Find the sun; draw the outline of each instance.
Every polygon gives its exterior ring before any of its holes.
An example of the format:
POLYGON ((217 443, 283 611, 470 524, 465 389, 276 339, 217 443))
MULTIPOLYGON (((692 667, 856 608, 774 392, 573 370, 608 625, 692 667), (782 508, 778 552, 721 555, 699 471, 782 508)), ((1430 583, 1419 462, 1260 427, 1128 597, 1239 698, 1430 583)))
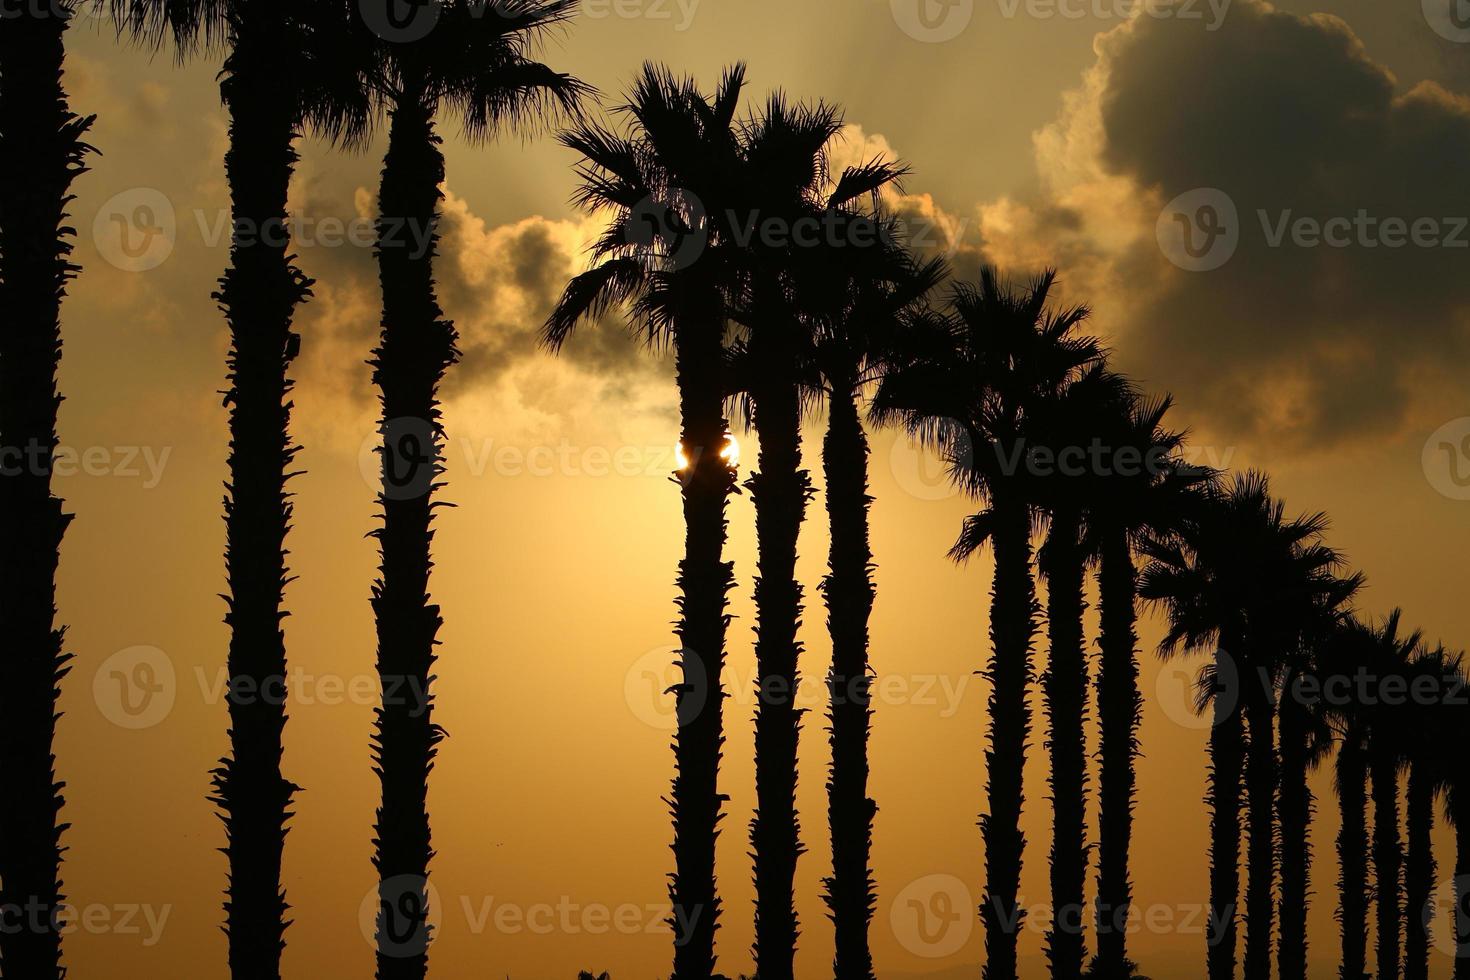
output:
MULTIPOLYGON (((726 441, 720 453, 720 457, 732 468, 738 467, 740 460, 740 445, 732 433, 727 432, 725 437, 726 441)), ((675 445, 676 467, 678 471, 688 470, 690 464, 682 442, 675 445)))

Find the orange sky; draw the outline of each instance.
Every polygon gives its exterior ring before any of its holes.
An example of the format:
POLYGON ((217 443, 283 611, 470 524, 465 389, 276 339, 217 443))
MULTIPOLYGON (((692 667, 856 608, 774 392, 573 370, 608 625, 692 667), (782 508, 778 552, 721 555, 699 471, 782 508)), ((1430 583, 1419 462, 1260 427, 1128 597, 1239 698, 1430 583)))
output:
MULTIPOLYGON (((1444 254, 1292 256, 1245 251, 1213 280, 1172 267, 1153 241, 1155 215, 1180 187, 1227 186, 1248 218, 1256 201, 1290 204, 1299 160, 1267 125, 1231 133, 1244 159, 1257 140, 1274 171, 1192 163, 1182 126, 1221 111, 1165 56, 1172 46, 1249 44, 1255 30, 1290 39, 1334 70, 1391 74, 1385 138, 1419 146, 1408 117, 1453 150, 1467 110, 1466 48, 1438 35, 1417 10, 1353 1, 1326 11, 1343 19, 1281 20, 1254 0, 1239 0, 1218 24, 1127 20, 1111 3, 1043 4, 961 0, 942 37, 918 38, 904 0, 634 0, 594 4, 547 57, 615 97, 645 57, 712 79, 729 60, 748 60, 754 94, 778 86, 843 103, 851 126, 844 154, 887 148, 915 166, 901 206, 943 228, 961 269, 985 256, 1019 270, 1059 262, 1070 297, 1090 300, 1122 367, 1173 389, 1206 463, 1268 467, 1290 510, 1328 510, 1334 543, 1370 576, 1362 607, 1378 615, 1397 605, 1430 636, 1459 646, 1470 633, 1458 576, 1470 536, 1470 511, 1425 440, 1468 410, 1456 355, 1470 293, 1443 278, 1444 254), (1380 261, 1397 263, 1383 312, 1321 324, 1250 301, 1291 283, 1329 307, 1342 281, 1371 279, 1380 261)), ((609 332, 576 340, 561 363, 532 348, 532 334, 595 227, 569 210, 573 156, 545 141, 470 148, 449 123, 443 294, 469 354, 447 390, 450 509, 440 515, 433 591, 445 614, 436 717, 449 732, 430 789, 442 926, 430 962, 436 977, 569 977, 591 967, 623 980, 668 970, 663 927, 671 715, 656 696, 670 655, 673 577, 682 535, 670 448, 676 433, 669 373, 609 332)), ((67 938, 66 959, 77 977, 224 978, 222 831, 206 801, 209 769, 225 749, 222 527, 224 324, 208 297, 227 250, 210 232, 227 202, 221 169, 225 124, 209 64, 177 69, 169 55, 117 50, 107 25, 87 19, 73 33, 68 82, 77 111, 97 113, 95 171, 78 181, 79 279, 66 306, 61 440, 83 464, 59 485, 77 519, 65 539, 59 604, 77 660, 64 688, 57 766, 68 784, 66 889, 84 922, 67 938), (158 253, 123 254, 112 217, 144 204, 173 229, 158 253), (115 670, 135 682, 142 662, 162 689, 138 716, 121 709, 115 670)), ((286 633, 294 676, 285 773, 303 787, 287 851, 286 884, 295 915, 283 968, 287 976, 366 976, 374 953, 358 914, 375 881, 368 840, 378 786, 367 763, 373 677, 373 469, 362 462, 376 407, 365 362, 378 320, 371 250, 331 240, 370 217, 380 148, 344 157, 308 141, 293 201, 317 298, 302 309, 296 434, 302 443, 286 633)), ((989 560, 958 569, 943 558, 967 508, 902 438, 875 435, 873 540, 879 566, 872 657, 880 678, 872 747, 879 905, 871 933, 882 978, 974 976, 982 941, 971 915, 919 927, 911 899, 937 913, 979 901, 983 711, 989 560)), ((1150 916, 1131 949, 1153 977, 1198 975, 1205 893, 1204 731, 1182 708, 1181 680, 1150 656, 1158 623, 1143 622, 1145 709, 1134 866, 1136 900, 1150 916)), ((744 495, 731 504, 731 551, 738 579, 729 649, 720 968, 750 969, 751 892, 745 835, 752 807, 752 512, 744 495)), ((822 686, 828 651, 818 593, 827 539, 820 499, 810 509, 798 566, 808 589, 805 726, 799 804, 809 850, 797 873, 801 976, 827 971, 831 933, 818 897, 826 860, 822 686)), ((1333 804, 1320 779, 1312 976, 1335 977, 1333 804)), ((1027 790, 1025 903, 1045 906, 1047 823, 1039 712, 1027 790)), ((1307 207, 1466 214, 1464 201, 1428 184, 1419 203, 1364 192, 1307 207)), ((1279 77, 1281 53, 1232 62, 1242 77, 1279 77)), ((1042 976, 1040 924, 1022 940, 1029 976, 1042 976)), ((813 468, 822 421, 813 420, 807 450, 813 468)))

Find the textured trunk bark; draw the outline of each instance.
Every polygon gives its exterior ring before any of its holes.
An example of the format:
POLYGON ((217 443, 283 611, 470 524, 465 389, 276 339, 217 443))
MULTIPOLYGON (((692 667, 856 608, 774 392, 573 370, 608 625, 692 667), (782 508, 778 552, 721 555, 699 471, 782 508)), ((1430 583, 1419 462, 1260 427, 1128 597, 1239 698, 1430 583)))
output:
POLYGON ((755 585, 758 698, 755 720, 755 751, 757 808, 750 829, 756 896, 754 955, 760 980, 792 980, 798 925, 794 902, 794 875, 802 847, 795 803, 797 752, 801 714, 796 705, 801 647, 796 634, 802 610, 802 588, 794 576, 799 533, 810 491, 808 476, 800 467, 800 406, 796 383, 779 376, 781 357, 765 357, 762 384, 754 394, 754 423, 760 446, 759 469, 747 482, 756 512, 758 575, 755 585))
POLYGON ((1453 980, 1470 980, 1470 807, 1466 803, 1463 791, 1467 774, 1462 772, 1460 776, 1460 787, 1453 790, 1456 849, 1454 891, 1455 908, 1453 917, 1456 943, 1456 955, 1454 961, 1453 980))
POLYGON ((1280 980, 1305 980, 1308 948, 1307 915, 1309 906, 1311 850, 1310 831, 1314 810, 1313 797, 1308 785, 1308 740, 1306 706, 1294 697, 1288 696, 1282 699, 1280 729, 1281 774, 1278 800, 1281 848, 1281 905, 1278 968, 1280 980))
POLYGON ((287 229, 287 197, 296 159, 297 116, 293 94, 280 77, 281 25, 278 11, 254 3, 241 6, 232 31, 232 50, 225 63, 221 94, 230 114, 230 140, 225 162, 235 224, 230 263, 216 297, 229 323, 229 480, 225 502, 228 623, 231 633, 228 656, 231 753, 214 772, 215 799, 225 823, 230 874, 226 907, 231 973, 240 980, 278 978, 288 908, 281 882, 281 862, 294 785, 281 774, 282 738, 287 719, 285 701, 284 589, 288 579, 285 542, 293 510, 285 487, 298 449, 290 438, 291 382, 286 373, 298 343, 290 327, 294 309, 309 293, 309 280, 290 262, 287 229))
POLYGON ((1341 931, 1341 980, 1366 980, 1368 887, 1367 876, 1368 837, 1367 832, 1367 760, 1355 734, 1349 734, 1340 748, 1336 766, 1336 776, 1340 813, 1340 828, 1337 840, 1339 868, 1339 919, 1341 931))
POLYGON ((434 492, 441 486, 443 433, 437 391, 445 371, 457 358, 455 330, 437 304, 432 269, 436 224, 444 166, 431 107, 411 77, 392 111, 388 148, 381 176, 377 253, 384 302, 381 339, 371 361, 382 404, 382 525, 373 532, 381 547, 380 576, 371 590, 378 640, 377 666, 384 694, 375 729, 373 749, 383 797, 377 815, 374 863, 379 875, 378 980, 422 980, 433 935, 429 923, 428 868, 433 852, 426 800, 428 779, 443 732, 433 721, 430 682, 442 616, 429 597, 434 492))
POLYGON ((875 980, 868 931, 876 900, 870 862, 873 819, 878 806, 867 794, 870 709, 869 620, 875 599, 869 538, 868 445, 850 384, 844 387, 835 382, 823 455, 831 536, 829 572, 823 585, 834 657, 829 678, 832 767, 828 784, 829 816, 834 874, 826 882, 825 900, 835 926, 834 980, 875 980))
POLYGON ((1211 813, 1210 886, 1211 919, 1207 931, 1208 952, 1207 969, 1209 980, 1234 980, 1237 954, 1237 922, 1239 881, 1242 751, 1244 730, 1239 706, 1217 697, 1210 739, 1210 780, 1207 800, 1211 813))
POLYGON ((1017 896, 1026 839, 1019 824, 1023 806, 1023 773, 1031 720, 1026 694, 1033 676, 1032 645, 1037 611, 1031 567, 1030 517, 1026 503, 1002 497, 992 502, 996 522, 993 542, 996 568, 991 600, 991 656, 983 674, 992 687, 988 708, 990 726, 987 762, 987 810, 979 819, 985 847, 985 877, 980 914, 985 930, 986 961, 982 974, 985 980, 1017 980, 1017 941, 1025 920, 1017 896))
POLYGON ((1396 759, 1382 748, 1370 748, 1373 804, 1374 808, 1373 841, 1373 857, 1377 920, 1376 942, 1377 974, 1383 978, 1400 976, 1400 946, 1403 923, 1401 868, 1402 860, 1399 820, 1398 769, 1396 759))
POLYGON ((1086 800, 1086 763, 1084 729, 1086 713, 1087 670, 1083 645, 1083 593, 1084 563, 1078 539, 1080 523, 1076 512, 1061 510, 1054 514, 1040 569, 1048 583, 1047 606, 1049 661, 1042 683, 1048 726, 1054 827, 1049 866, 1054 921, 1046 936, 1046 952, 1054 980, 1080 980, 1085 957, 1084 930, 1084 893, 1087 865, 1085 830, 1086 800))
POLYGON ((1246 780, 1248 795, 1248 859, 1244 975, 1247 980, 1270 980, 1274 929, 1274 891, 1276 866, 1275 807, 1278 773, 1274 726, 1275 711, 1274 692, 1268 688, 1269 681, 1257 676, 1247 679, 1244 686, 1249 733, 1246 780))
POLYGON ((723 740, 722 728, 724 643, 728 625, 727 596, 733 585, 732 564, 721 557, 727 534, 726 502, 735 485, 735 471, 721 455, 728 425, 723 408, 721 311, 712 299, 704 305, 682 309, 675 325, 675 349, 682 422, 681 442, 690 465, 681 475, 686 540, 678 577, 681 684, 676 690, 675 774, 670 801, 675 861, 669 892, 673 908, 674 954, 673 980, 708 980, 715 970, 715 938, 720 910, 715 869, 716 838, 724 796, 718 792, 718 771, 723 740))
POLYGON ((1101 661, 1097 681, 1100 735, 1099 796, 1099 877, 1097 897, 1098 950, 1096 975, 1101 978, 1128 978, 1127 923, 1131 903, 1130 848, 1135 786, 1135 771, 1142 704, 1138 681, 1135 593, 1136 572, 1126 532, 1112 528, 1103 546, 1099 575, 1101 661))
POLYGON ((1405 870, 1405 891, 1407 903, 1405 922, 1407 933, 1403 976, 1407 980, 1427 980, 1429 973, 1429 923, 1426 917, 1433 896, 1436 869, 1432 846, 1434 789, 1432 778, 1422 763, 1411 767, 1407 797, 1408 852, 1405 870))
POLYGON ((61 541, 70 519, 51 490, 59 398, 56 381, 61 352, 60 309, 67 283, 78 270, 71 264, 66 212, 72 180, 80 173, 87 148, 80 140, 92 121, 71 113, 62 84, 66 19, 55 4, 32 4, 7 15, 0 27, 0 557, 0 788, 0 956, 7 976, 53 980, 63 975, 59 915, 63 900, 60 881, 62 784, 55 776, 53 750, 59 684, 71 655, 62 653, 63 629, 56 625, 55 584, 61 541))

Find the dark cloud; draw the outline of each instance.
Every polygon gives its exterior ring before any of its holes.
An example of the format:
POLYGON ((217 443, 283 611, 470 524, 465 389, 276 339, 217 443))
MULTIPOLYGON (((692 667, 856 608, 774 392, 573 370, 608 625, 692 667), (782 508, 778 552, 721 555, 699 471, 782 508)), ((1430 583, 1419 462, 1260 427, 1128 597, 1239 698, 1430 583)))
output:
MULTIPOLYGON (((1150 226, 1114 261, 1109 275, 1130 311, 1130 322, 1117 325, 1119 355, 1124 367, 1178 393, 1220 428, 1279 448, 1302 449, 1397 429, 1421 399, 1421 378, 1441 365, 1463 363, 1470 337, 1470 185, 1463 176, 1470 153, 1470 102, 1433 84, 1404 86, 1373 59, 1343 21, 1321 15, 1302 17, 1246 0, 1233 4, 1218 31, 1188 21, 1143 16, 1099 39, 1099 84, 1090 91, 1101 129, 1097 163, 1106 175, 1129 178, 1139 193, 1166 202, 1202 187, 1222 191, 1237 210, 1239 245, 1227 262, 1212 271, 1184 271, 1165 260, 1150 226), (1291 229, 1301 218, 1322 229, 1331 220, 1340 245, 1294 241, 1291 229), (1438 245, 1385 242, 1417 223, 1438 245), (1287 233, 1277 246, 1271 241, 1284 224, 1287 233)), ((1053 204, 1033 207, 1035 226, 1057 236, 1062 268, 1097 261, 1081 245, 1075 212, 1053 204)), ((1105 226, 1108 216, 1092 199, 1091 227, 1105 226)))

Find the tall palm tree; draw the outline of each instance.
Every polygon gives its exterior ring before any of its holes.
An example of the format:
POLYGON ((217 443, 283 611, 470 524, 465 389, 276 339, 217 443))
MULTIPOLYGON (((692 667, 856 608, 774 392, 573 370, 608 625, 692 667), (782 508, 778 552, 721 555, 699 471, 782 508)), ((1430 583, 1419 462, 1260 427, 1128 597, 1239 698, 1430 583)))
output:
POLYGON ((1278 972, 1282 980, 1305 980, 1308 948, 1307 920, 1311 891, 1311 826, 1316 804, 1307 779, 1331 752, 1330 707, 1322 703, 1320 692, 1323 677, 1330 668, 1332 640, 1347 614, 1346 606, 1362 586, 1362 576, 1357 574, 1334 581, 1325 581, 1313 609, 1304 619, 1288 655, 1279 712, 1280 776, 1277 806, 1280 831, 1281 900, 1278 972))
POLYGON ((284 699, 260 693, 285 690, 284 587, 289 580, 285 544, 293 510, 287 485, 298 449, 290 435, 290 364, 300 349, 300 337, 291 330, 294 308, 309 296, 311 282, 292 261, 286 200, 297 159, 294 144, 305 125, 332 139, 350 141, 364 135, 369 119, 351 46, 342 42, 349 29, 345 7, 333 0, 313 0, 284 7, 262 0, 112 0, 119 27, 154 46, 171 36, 181 56, 223 45, 221 97, 231 119, 224 167, 231 197, 232 235, 229 266, 215 295, 229 325, 228 388, 230 447, 225 502, 229 701, 231 751, 213 772, 213 799, 226 828, 229 882, 225 907, 231 975, 254 979, 278 976, 288 908, 281 882, 281 859, 295 785, 281 774, 282 738, 287 719, 284 699))
POLYGON ((1406 799, 1407 851, 1405 863, 1406 934, 1403 973, 1406 980, 1427 980, 1429 973, 1430 940, 1429 919, 1437 871, 1432 842, 1435 803, 1448 787, 1453 753, 1457 753, 1452 713, 1463 687, 1461 658, 1441 646, 1425 652, 1410 665, 1409 679, 1410 698, 1402 714, 1409 769, 1406 799), (1434 691, 1434 700, 1426 701, 1421 691, 1434 691))
POLYGON ((739 136, 732 127, 744 81, 743 65, 729 69, 712 97, 706 97, 692 80, 675 78, 664 68, 646 65, 622 113, 629 122, 622 133, 586 121, 564 135, 561 142, 583 155, 577 203, 590 212, 611 214, 610 228, 592 249, 596 266, 569 283, 544 330, 547 345, 558 350, 582 320, 599 318, 614 308, 630 303, 633 324, 651 343, 673 347, 681 416, 681 444, 686 462, 680 474, 686 534, 678 580, 681 683, 676 688, 675 776, 670 801, 674 830, 675 869, 669 882, 675 934, 673 980, 705 980, 715 974, 714 944, 720 909, 715 873, 715 845, 723 800, 717 782, 722 740, 722 690, 727 594, 733 585, 732 565, 723 558, 726 501, 736 486, 723 398, 727 388, 724 348, 736 262, 726 256, 738 240, 726 217, 723 191, 739 165, 739 136))
MULTIPOLYGON (((1455 956, 1453 972, 1453 980, 1470 980, 1470 756, 1458 750, 1470 735, 1470 708, 1462 703, 1457 705, 1447 705, 1442 726, 1446 756, 1445 779, 1446 813, 1455 830, 1456 851, 1453 882, 1455 956)), ((1463 670, 1454 679, 1450 691, 1464 692, 1467 682, 1463 670)))
POLYGON ((1088 971, 1096 978, 1130 978, 1135 969, 1127 954, 1127 925, 1131 903, 1130 850, 1142 701, 1138 681, 1135 546, 1148 538, 1166 540, 1194 498, 1195 490, 1214 478, 1211 471, 1185 464, 1180 457, 1183 434, 1164 429, 1163 422, 1173 403, 1169 397, 1147 399, 1134 395, 1101 418, 1107 433, 1101 443, 1114 449, 1115 462, 1136 458, 1142 465, 1114 465, 1097 480, 1097 490, 1088 504, 1088 553, 1096 557, 1100 628, 1100 659, 1096 683, 1099 723, 1099 821, 1097 907, 1096 920, 1098 951, 1088 971))
MULTIPOLYGON (((796 706, 802 589, 795 576, 798 535, 811 489, 801 462, 801 419, 818 391, 810 382, 817 367, 813 347, 833 285, 853 275, 886 276, 895 257, 881 236, 858 234, 878 230, 877 219, 848 207, 856 198, 871 197, 903 175, 902 167, 877 160, 831 178, 827 150, 843 125, 838 108, 825 104, 790 104, 777 93, 742 128, 739 168, 728 194, 743 227, 767 230, 823 226, 829 234, 816 240, 757 232, 740 255, 744 267, 734 316, 746 329, 732 354, 731 382, 747 425, 754 428, 760 444, 759 466, 746 483, 756 510, 758 566, 755 594, 757 614, 756 811, 750 830, 756 889, 755 960, 760 977, 790 980, 798 930, 794 898, 794 873, 802 847, 795 804, 797 753, 801 711, 796 706)), ((866 899, 866 881, 853 900, 866 899)), ((866 617, 856 625, 866 635, 866 617)))
POLYGON ((1046 540, 1038 555, 1038 570, 1047 583, 1048 664, 1042 678, 1043 701, 1047 716, 1053 808, 1053 829, 1050 859, 1053 922, 1044 940, 1053 978, 1080 979, 1086 957, 1084 941, 1084 899, 1088 849, 1085 837, 1086 801, 1086 745, 1084 727, 1087 711, 1088 672, 1082 619, 1085 608, 1083 592, 1087 557, 1089 505, 1098 498, 1105 461, 1086 460, 1093 447, 1103 444, 1104 420, 1118 413, 1134 394, 1126 380, 1098 365, 1037 407, 1033 447, 1055 462, 1037 482, 1039 510, 1049 518, 1046 540))
POLYGON ((986 933, 986 979, 1016 980, 1017 942, 1025 917, 1017 899, 1025 842, 1019 823, 1023 804, 1023 773, 1031 722, 1026 692, 1033 677, 1032 646, 1037 611, 1032 576, 1032 533, 1036 515, 1034 481, 1024 460, 1033 413, 1103 357, 1097 342, 1076 332, 1089 313, 1085 307, 1054 309, 1048 304, 1057 276, 1050 269, 1023 287, 1009 285, 987 266, 976 284, 955 287, 951 314, 936 323, 931 335, 908 350, 879 387, 871 414, 880 423, 897 423, 944 454, 956 483, 988 507, 966 520, 951 557, 961 560, 988 543, 994 548, 996 569, 991 598, 991 653, 983 673, 990 683, 987 806, 980 823, 985 845, 985 877, 980 914, 986 933))
POLYGON ((831 766, 827 787, 833 873, 824 882, 824 899, 834 925, 833 976, 839 980, 874 980, 868 929, 876 901, 870 858, 873 821, 878 806, 867 794, 869 767, 867 746, 871 716, 868 620, 874 603, 873 558, 869 537, 868 440, 861 418, 860 399, 885 370, 885 352, 902 345, 905 329, 926 297, 948 272, 942 259, 918 262, 902 246, 860 255, 865 261, 854 263, 848 251, 831 250, 815 290, 803 290, 801 307, 813 312, 812 335, 815 397, 828 403, 828 425, 822 451, 830 532, 829 571, 822 583, 833 649, 832 666, 828 676, 831 766))
MULTIPOLYGON (((377 663, 383 691, 409 691, 406 697, 385 697, 375 724, 373 755, 383 794, 377 816, 374 859, 383 907, 408 899, 422 918, 428 907, 428 868, 432 853, 426 786, 443 732, 432 720, 432 672, 442 614, 429 595, 435 493, 441 486, 444 433, 437 391, 447 369, 457 360, 456 332, 438 304, 433 276, 444 161, 434 124, 441 111, 456 113, 468 138, 478 142, 506 130, 533 131, 577 110, 585 85, 534 60, 541 37, 574 17, 578 0, 509 0, 487 5, 467 0, 435 0, 432 25, 378 45, 369 83, 389 114, 388 144, 381 176, 376 248, 383 299, 382 334, 370 363, 381 400, 382 525, 373 532, 381 548, 380 574, 371 591, 378 638, 377 663)), ((379 918, 378 980, 425 976, 430 936, 405 945, 393 937, 379 918)), ((386 8, 398 0, 369 0, 361 9, 366 25, 391 23, 386 8)))
POLYGON ((70 188, 91 148, 82 140, 93 120, 71 112, 64 86, 65 33, 74 8, 71 0, 22 6, 6 13, 0 32, 0 171, 0 282, 0 446, 7 464, 0 468, 0 632, 6 646, 0 658, 0 783, 5 787, 0 807, 0 904, 10 920, 0 932, 0 961, 6 974, 46 980, 62 976, 59 914, 63 899, 60 879, 62 786, 56 777, 53 752, 59 685, 71 656, 62 650, 64 629, 56 625, 55 586, 61 541, 70 519, 51 490, 58 406, 57 375, 61 353, 60 309, 68 283, 79 270, 70 260, 74 230, 67 226, 70 188))
MULTIPOLYGON (((1199 650, 1215 644, 1227 652, 1233 648, 1248 731, 1249 865, 1247 895, 1245 976, 1251 980, 1269 977, 1274 926, 1276 753, 1274 723, 1276 687, 1287 650, 1324 589, 1331 588, 1342 557, 1320 542, 1327 521, 1321 513, 1286 520, 1283 504, 1271 497, 1267 478, 1251 471, 1229 481, 1207 497, 1208 504, 1183 523, 1174 542, 1151 542, 1146 549, 1152 561, 1142 577, 1140 595, 1165 605, 1170 623, 1160 651, 1199 650)), ((1226 703, 1216 699, 1217 723, 1212 733, 1212 920, 1212 928, 1209 966, 1211 979, 1233 975, 1241 730, 1237 711, 1220 718, 1226 703)), ((1220 657, 1207 681, 1213 693, 1219 693, 1226 661, 1220 657)))

